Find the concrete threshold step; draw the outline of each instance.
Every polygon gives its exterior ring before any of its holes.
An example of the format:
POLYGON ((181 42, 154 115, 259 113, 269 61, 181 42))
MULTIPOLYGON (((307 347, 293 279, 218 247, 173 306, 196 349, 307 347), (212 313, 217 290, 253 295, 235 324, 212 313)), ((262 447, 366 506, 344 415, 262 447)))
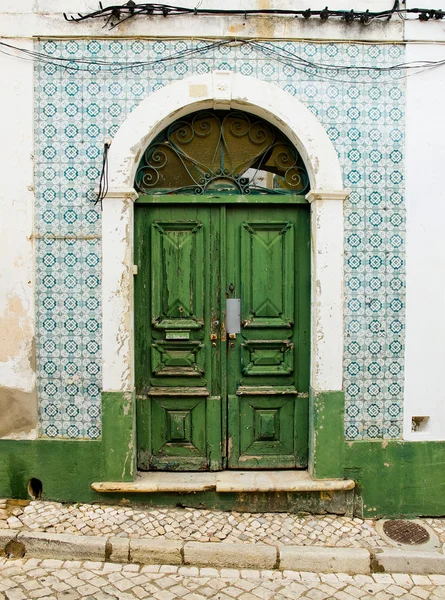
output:
POLYGON ((140 493, 167 492, 200 492, 209 490, 224 493, 265 492, 323 492, 352 490, 355 486, 355 482, 351 480, 330 479, 316 480, 312 478, 307 471, 294 471, 284 470, 280 471, 233 471, 211 472, 139 472, 135 482, 93 482, 90 486, 97 492, 140 493))

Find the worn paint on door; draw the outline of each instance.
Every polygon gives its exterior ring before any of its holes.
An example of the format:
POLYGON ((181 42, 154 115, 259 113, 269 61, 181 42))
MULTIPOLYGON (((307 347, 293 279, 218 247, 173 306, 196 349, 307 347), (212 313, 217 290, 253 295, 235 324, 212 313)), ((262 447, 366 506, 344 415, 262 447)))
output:
POLYGON ((310 298, 309 210, 305 204, 265 204, 265 197, 259 204, 209 203, 167 203, 165 199, 157 205, 137 204, 135 214, 135 259, 138 269, 135 284, 136 377, 137 381, 139 469, 216 470, 226 468, 304 468, 307 464, 307 448, 310 298), (226 300, 240 298, 240 333, 227 333, 225 326, 226 300))

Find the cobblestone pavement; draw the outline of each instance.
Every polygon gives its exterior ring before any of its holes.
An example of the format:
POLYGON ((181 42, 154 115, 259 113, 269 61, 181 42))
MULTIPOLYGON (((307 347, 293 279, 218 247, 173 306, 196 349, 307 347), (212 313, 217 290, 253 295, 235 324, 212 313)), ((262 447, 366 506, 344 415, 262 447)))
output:
POLYGON ((178 598, 185 600, 289 600, 300 598, 319 600, 334 598, 342 600, 361 599, 390 600, 400 598, 404 600, 445 599, 445 576, 433 575, 375 574, 371 576, 360 575, 299 573, 291 571, 278 572, 270 571, 200 569, 192 567, 120 565, 116 564, 51 560, 12 560, 0 559, 0 600, 23 600, 43 598, 49 600, 117 600, 132 600, 136 599, 171 600, 178 598))
POLYGON ((275 513, 257 514, 188 509, 149 509, 145 507, 65 504, 51 502, 33 501, 26 506, 17 506, 12 503, 0 501, 0 528, 88 535, 120 535, 134 538, 147 537, 152 538, 161 537, 178 540, 244 542, 251 543, 257 541, 270 544, 321 545, 336 547, 374 547, 387 545, 373 528, 373 521, 332 515, 294 515, 275 513))
MULTIPOLYGON (((271 544, 314 545, 336 547, 359 547, 372 548, 389 545, 377 533, 372 519, 351 518, 333 515, 295 515, 275 513, 254 514, 177 508, 155 509, 134 505, 121 506, 78 504, 65 504, 42 501, 22 502, 0 500, 0 529, 26 530, 85 535, 112 535, 136 538, 146 537, 151 538, 162 537, 175 540, 244 542, 248 543, 259 542, 271 544)), ((437 533, 441 542, 445 544, 445 519, 423 519, 437 533)))

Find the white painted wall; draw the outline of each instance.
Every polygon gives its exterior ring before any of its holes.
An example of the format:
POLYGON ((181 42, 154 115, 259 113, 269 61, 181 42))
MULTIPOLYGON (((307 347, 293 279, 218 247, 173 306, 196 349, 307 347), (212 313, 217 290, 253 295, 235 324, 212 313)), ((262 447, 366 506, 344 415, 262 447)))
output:
MULTIPOLYGON (((147 17, 130 20, 115 29, 103 28, 104 20, 91 20, 80 23, 71 23, 64 20, 62 12, 81 13, 88 13, 98 9, 98 0, 32 0, 0 0, 0 36, 18 37, 45 36, 96 36, 103 37, 120 35, 127 37, 135 36, 152 37, 238 37, 287 38, 341 40, 375 40, 399 41, 403 39, 403 23, 399 20, 374 22, 366 26, 356 23, 352 25, 333 19, 323 22, 318 18, 306 20, 302 18, 284 17, 249 16, 246 20, 243 16, 224 17, 216 16, 147 17)), ((203 0, 201 6, 208 8, 242 9, 271 9, 276 8, 289 9, 297 7, 294 0, 211 0, 203 0)), ((353 8, 357 10, 386 10, 393 0, 333 0, 328 4, 331 9, 353 8)), ((307 4, 298 4, 298 8, 305 9, 309 6, 314 10, 324 9, 327 0, 313 0, 307 4)), ((172 3, 181 6, 193 7, 199 4, 199 0, 179 0, 172 3)))
MULTIPOLYGON (((405 418, 404 437, 408 439, 425 440, 445 440, 445 388, 444 384, 445 358, 445 195, 444 171, 445 167, 445 126, 444 109, 445 87, 445 66, 407 79, 406 145, 407 269, 405 387, 405 418), (411 433, 411 420, 412 416, 430 416, 425 428, 411 433)), ((407 47, 407 61, 445 59, 445 46, 423 45, 414 44, 407 47)))
MULTIPOLYGON (((12 397, 21 410, 27 404, 35 403, 34 342, 35 329, 34 322, 34 262, 32 237, 34 196, 33 191, 33 128, 34 112, 33 89, 33 66, 31 62, 25 62, 0 54, 0 79, 2 83, 1 101, 2 118, 0 122, 0 163, 1 167, 0 192, 0 403, 8 407, 7 415, 3 412, 0 419, 7 420, 15 410, 15 406, 10 404, 12 397)), ((21 40, 10 40, 32 49, 32 42, 21 40)), ((31 412, 35 411, 35 406, 28 406, 31 412)))
MULTIPOLYGON (((405 23, 405 40, 422 40, 427 42, 432 40, 445 42, 445 20, 431 20, 427 22, 423 22, 416 18, 410 17, 405 23)), ((417 0, 406 0, 406 8, 431 8, 445 10, 445 0, 435 0, 431 2, 420 2, 417 0)))
MULTIPOLYGON (((445 213, 445 186, 443 180, 445 157, 445 123, 443 107, 445 95, 445 66, 407 79, 406 200, 407 204, 407 312, 405 382, 405 439, 445 439, 445 390, 442 379, 445 363, 445 236, 443 232, 445 213), (425 430, 411 433, 412 416, 430 416, 425 430)), ((0 76, 3 83, 0 104, 2 109, 0 158, 1 172, 0 199, 0 386, 32 395, 35 385, 35 375, 32 363, 32 347, 34 336, 34 260, 32 236, 33 206, 33 64, 0 54, 0 76)), ((33 43, 25 38, 38 35, 85 36, 193 36, 205 32, 207 36, 232 36, 289 37, 310 39, 357 40, 423 40, 445 42, 445 21, 423 23, 416 20, 405 23, 405 35, 400 21, 363 27, 358 25, 350 26, 332 20, 324 24, 317 20, 288 19, 191 17, 140 19, 112 31, 100 27, 97 21, 80 24, 66 23, 61 15, 64 10, 87 11, 97 9, 97 0, 74 0, 68 4, 61 0, 0 0, 0 36, 7 36, 6 42, 31 49, 33 43)), ((445 58, 445 45, 407 43, 407 60, 432 60, 445 58)), ((243 8, 279 6, 283 8, 294 6, 293 0, 278 1, 244 0, 243 8)), ((238 0, 205 0, 205 6, 239 7, 238 0)), ((359 0, 347 5, 359 10, 369 6, 368 0, 359 0)), ((392 2, 377 0, 371 7, 376 10, 385 8, 392 2)), ((328 5, 332 8, 345 8, 347 0, 338 0, 328 5)), ((315 9, 324 7, 326 0, 316 0, 308 5, 315 9)), ((445 10, 445 0, 425 3, 445 10)), ((185 5, 195 4, 182 0, 177 1, 185 5)), ((408 0, 408 7, 419 3, 408 0)))

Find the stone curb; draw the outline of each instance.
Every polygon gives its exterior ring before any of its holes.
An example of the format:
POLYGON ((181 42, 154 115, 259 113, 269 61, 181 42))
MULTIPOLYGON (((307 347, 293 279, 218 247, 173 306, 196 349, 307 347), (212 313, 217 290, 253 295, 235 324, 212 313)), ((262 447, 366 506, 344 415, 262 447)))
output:
POLYGON ((392 548, 388 548, 376 549, 372 557, 372 565, 374 572, 401 573, 409 573, 423 575, 428 575, 432 574, 445 575, 445 555, 435 551, 410 551, 392 548))
POLYGON ((249 569, 272 569, 327 573, 346 573, 351 575, 375 573, 437 574, 445 575, 445 555, 438 552, 407 551, 391 548, 378 548, 372 552, 363 548, 330 548, 318 546, 274 546, 260 543, 252 544, 217 542, 188 542, 160 539, 138 539, 100 536, 85 536, 39 532, 0 530, 0 554, 15 558, 29 557, 36 558, 124 563, 197 566, 201 567, 249 569))

